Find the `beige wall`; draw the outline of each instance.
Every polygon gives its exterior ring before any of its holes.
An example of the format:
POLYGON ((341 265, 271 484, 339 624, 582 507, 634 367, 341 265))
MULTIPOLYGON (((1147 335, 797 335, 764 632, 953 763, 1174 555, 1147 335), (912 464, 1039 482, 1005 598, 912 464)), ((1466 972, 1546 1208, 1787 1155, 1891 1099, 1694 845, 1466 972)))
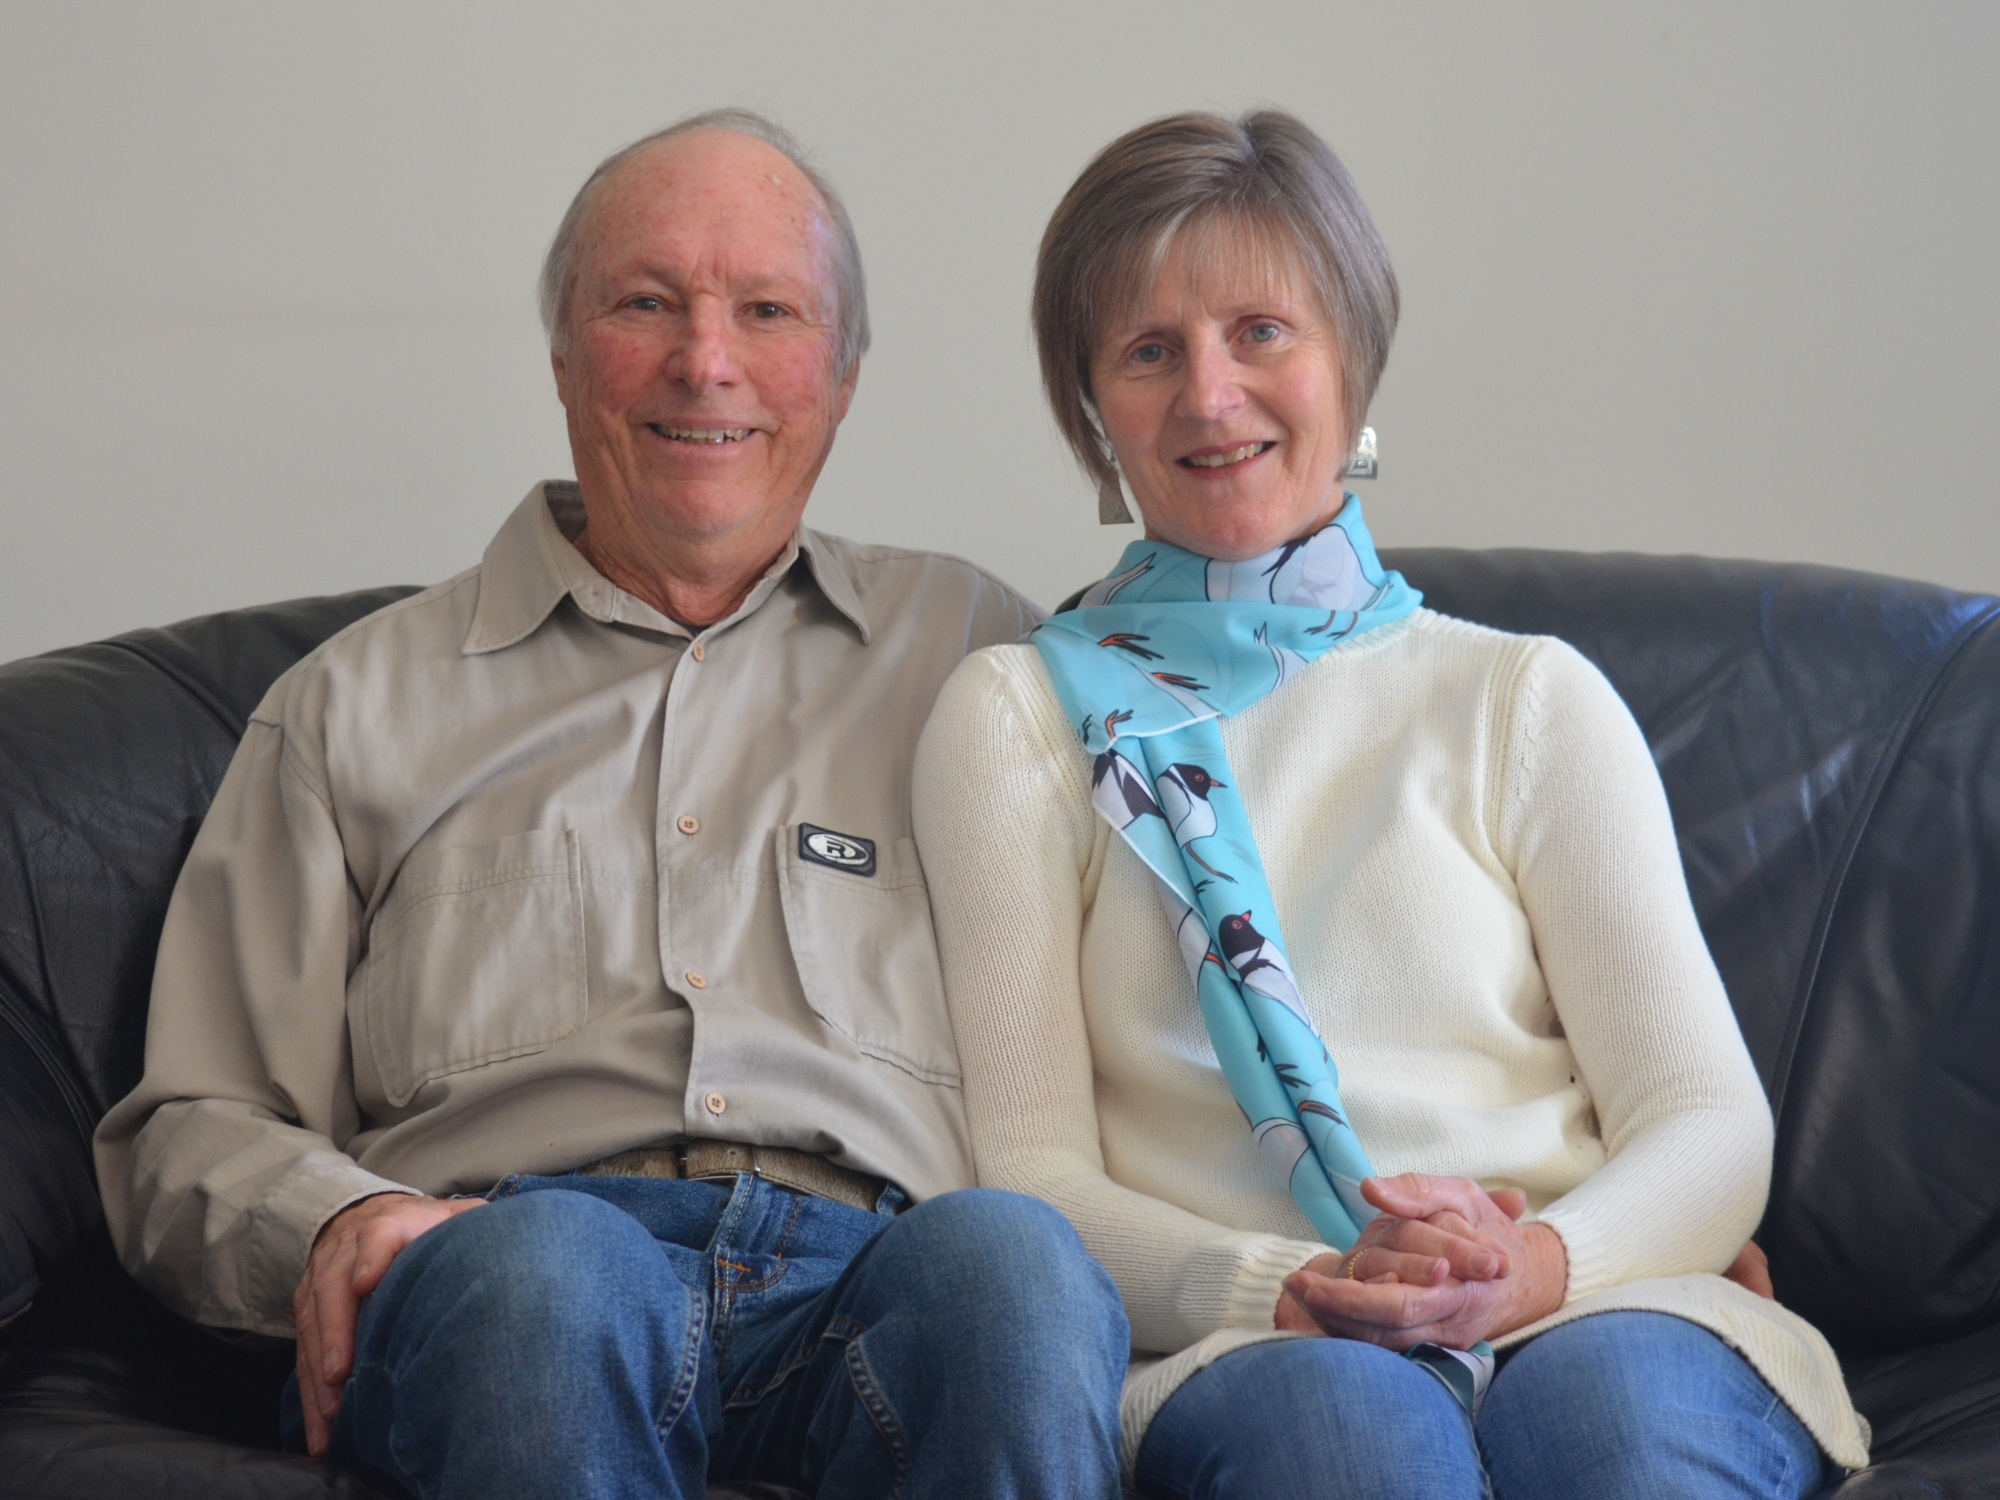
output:
POLYGON ((535 477, 568 472, 565 438, 532 311, 531 283, 547 236, 581 176, 608 149, 685 112, 731 101, 764 106, 804 135, 850 198, 868 262, 878 342, 811 516, 824 528, 971 555, 1047 603, 1102 570, 1132 532, 1100 527, 1039 406, 1024 310, 1032 250, 1047 212, 1085 157, 1117 131, 1168 109, 1274 100, 1306 116, 1346 156, 1376 212, 1402 275, 1407 317, 1376 410, 1386 474, 1364 493, 1385 542, 1616 548, 1817 560, 2000 590, 2000 529, 1989 472, 2000 371, 2000 9, 1988 4, 1417 6, 1301 0, 1115 4, 536 4, 0 3, 0 659, 215 608, 458 571, 535 477))

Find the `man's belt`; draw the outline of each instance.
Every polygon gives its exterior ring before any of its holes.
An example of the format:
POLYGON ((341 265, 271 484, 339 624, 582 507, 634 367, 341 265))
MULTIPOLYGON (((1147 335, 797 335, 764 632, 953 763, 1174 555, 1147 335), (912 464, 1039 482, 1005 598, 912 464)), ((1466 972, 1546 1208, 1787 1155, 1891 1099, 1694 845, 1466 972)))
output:
POLYGON ((750 1173, 777 1186, 873 1212, 888 1184, 885 1179, 840 1166, 821 1155, 792 1149, 713 1140, 698 1140, 677 1144, 637 1148, 613 1154, 580 1169, 580 1175, 709 1180, 750 1173))

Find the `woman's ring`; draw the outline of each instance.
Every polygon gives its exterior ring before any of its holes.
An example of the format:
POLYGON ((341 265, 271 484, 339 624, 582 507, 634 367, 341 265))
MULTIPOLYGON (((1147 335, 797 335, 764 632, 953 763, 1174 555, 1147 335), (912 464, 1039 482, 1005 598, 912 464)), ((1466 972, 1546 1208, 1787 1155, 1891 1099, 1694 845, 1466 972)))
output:
POLYGON ((1361 1255, 1366 1252, 1358 1248, 1349 1258, 1344 1274, 1346 1279, 1358 1280, 1358 1265, 1361 1255))

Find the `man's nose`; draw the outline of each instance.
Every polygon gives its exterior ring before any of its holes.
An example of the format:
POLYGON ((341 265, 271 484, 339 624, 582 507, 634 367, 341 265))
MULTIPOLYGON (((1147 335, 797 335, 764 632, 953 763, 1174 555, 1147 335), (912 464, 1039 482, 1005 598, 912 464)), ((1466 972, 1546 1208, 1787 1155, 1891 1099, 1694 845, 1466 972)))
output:
POLYGON ((699 298, 688 308, 680 339, 669 360, 668 375, 696 393, 735 383, 741 376, 726 308, 717 299, 699 298))
POLYGON ((1243 398, 1235 363, 1226 347, 1218 340, 1203 340, 1191 344, 1187 351, 1184 378, 1177 405, 1181 416, 1198 421, 1215 421, 1229 416, 1241 405, 1243 398))

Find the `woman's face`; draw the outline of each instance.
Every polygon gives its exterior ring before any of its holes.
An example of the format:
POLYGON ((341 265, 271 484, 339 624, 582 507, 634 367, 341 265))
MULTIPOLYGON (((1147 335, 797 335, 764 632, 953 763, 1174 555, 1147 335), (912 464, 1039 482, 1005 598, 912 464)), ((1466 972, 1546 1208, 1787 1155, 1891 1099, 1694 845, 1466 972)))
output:
POLYGON ((1146 535, 1210 557, 1234 561, 1249 559, 1325 525, 1341 508, 1340 470, 1347 455, 1341 371, 1334 332, 1294 255, 1262 257, 1244 233, 1207 233, 1193 249, 1185 232, 1174 241, 1149 298, 1130 321, 1107 330, 1092 361, 1091 386, 1098 415, 1144 520, 1146 535))

